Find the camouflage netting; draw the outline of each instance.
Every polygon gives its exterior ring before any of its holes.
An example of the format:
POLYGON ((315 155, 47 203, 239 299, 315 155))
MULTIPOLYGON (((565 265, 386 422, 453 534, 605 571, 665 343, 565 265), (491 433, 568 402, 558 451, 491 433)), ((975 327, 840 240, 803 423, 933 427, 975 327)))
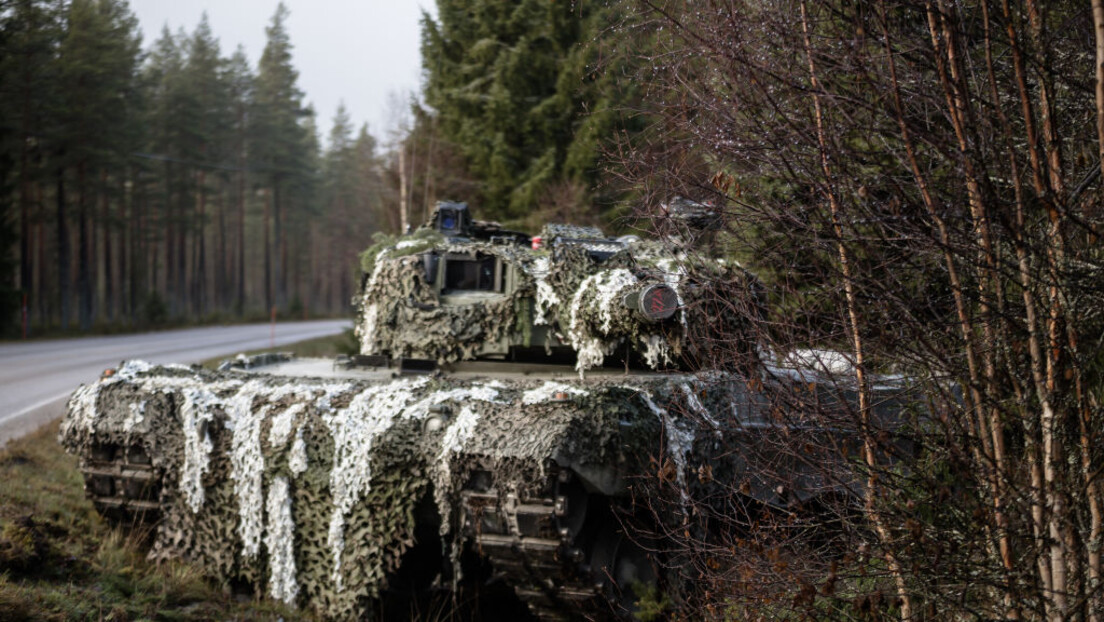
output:
POLYGON ((487 244, 448 245, 439 237, 428 236, 409 239, 378 252, 371 263, 372 270, 363 291, 355 302, 360 316, 355 329, 364 354, 386 353, 392 357, 431 359, 443 364, 473 358, 476 351, 486 342, 497 341, 507 336, 517 325, 517 311, 523 300, 533 296, 532 281, 523 277, 511 295, 460 306, 440 306, 437 294, 425 280, 425 272, 420 253, 432 247, 429 241, 438 240, 436 248, 442 252, 475 253, 500 256, 507 262, 523 265, 530 262, 516 247, 487 244))
POLYGON ((743 318, 720 318, 686 310, 709 295, 709 282, 751 281, 743 270, 717 262, 704 266, 673 256, 657 243, 637 241, 626 245, 600 240, 569 244, 546 240, 551 249, 533 250, 515 245, 448 240, 423 229, 417 234, 385 248, 374 247, 365 253, 365 268, 371 270, 362 294, 355 301, 359 315, 356 327, 363 354, 383 354, 393 357, 432 359, 440 365, 473 358, 484 344, 506 340, 515 345, 529 345, 533 327, 548 326, 550 338, 545 346, 564 344, 575 350, 579 372, 599 366, 617 349, 627 345, 655 370, 675 365, 686 349, 686 337, 696 325, 741 322, 743 318), (491 295, 462 304, 443 304, 427 279, 421 253, 428 250, 474 256, 497 256, 505 266, 516 266, 514 286, 498 297, 491 295), (652 323, 624 304, 627 295, 640 291, 650 284, 665 284, 676 292, 680 308, 671 321, 652 323), (593 258, 585 244, 613 249, 613 255, 601 261, 593 258))
POLYGON ((456 550, 458 492, 474 468, 491 471, 498 494, 539 495, 549 483, 549 465, 567 466, 579 473, 639 474, 648 458, 665 446, 679 467, 678 483, 686 486, 686 464, 695 440, 694 424, 677 414, 689 410, 662 406, 674 400, 684 404, 692 375, 576 381, 470 382, 436 378, 398 379, 385 383, 283 378, 127 362, 115 376, 75 391, 59 437, 68 450, 87 458, 96 445, 142 446, 163 480, 160 502, 164 511, 150 555, 154 558, 185 556, 199 563, 211 577, 227 586, 246 583, 278 600, 307 607, 331 618, 367 616, 371 602, 413 542, 415 505, 433 489, 448 550, 456 550), (443 417, 443 424, 433 431, 424 426, 429 417, 443 417))

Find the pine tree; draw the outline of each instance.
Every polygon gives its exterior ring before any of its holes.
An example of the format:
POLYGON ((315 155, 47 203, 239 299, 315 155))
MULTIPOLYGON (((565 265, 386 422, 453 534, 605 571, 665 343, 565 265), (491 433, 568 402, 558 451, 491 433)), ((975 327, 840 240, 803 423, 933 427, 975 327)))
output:
POLYGON ((182 75, 183 96, 185 104, 181 153, 188 160, 194 163, 192 170, 194 185, 194 210, 191 229, 193 233, 192 264, 192 281, 189 288, 193 314, 201 316, 208 311, 207 254, 208 198, 213 189, 210 175, 230 152, 230 145, 226 139, 232 121, 231 116, 230 87, 224 80, 223 66, 226 62, 220 57, 218 43, 212 35, 205 12, 199 24, 187 43, 187 57, 182 75))
POLYGON ((122 0, 10 0, 0 3, 0 165, 0 260, 18 259, 18 266, 0 265, 0 313, 6 313, 13 286, 26 291, 42 325, 57 322, 67 329, 75 296, 82 330, 99 320, 112 323, 121 314, 135 323, 153 324, 232 308, 244 315, 259 308, 262 288, 276 288, 265 296, 266 310, 275 302, 309 311, 310 304, 332 311, 344 310, 351 293, 353 257, 367 242, 385 194, 372 138, 365 130, 355 139, 346 114, 334 156, 323 157, 313 111, 303 103, 286 30, 287 9, 281 5, 268 28, 269 44, 256 76, 240 47, 230 59, 222 57, 205 15, 192 32, 163 30, 142 63, 134 21, 122 0), (269 267, 264 280, 260 277, 263 257, 269 267), (331 169, 329 182, 320 177, 322 168, 331 169), (325 297, 310 289, 325 283, 325 297), (18 231, 19 253, 12 252, 18 231))
POLYGON ((119 159, 129 111, 135 94, 133 80, 140 52, 137 22, 124 3, 113 0, 74 0, 69 6, 66 35, 60 46, 60 77, 66 91, 60 120, 69 159, 76 171, 76 186, 78 206, 78 271, 79 317, 82 330, 91 329, 94 310, 95 257, 93 253, 93 211, 98 193, 97 181, 112 159, 119 159))
POLYGON ((155 43, 145 70, 145 81, 148 86, 147 102, 148 148, 153 157, 155 174, 149 176, 155 185, 149 189, 150 207, 160 213, 154 223, 159 225, 160 235, 153 237, 151 259, 154 269, 150 288, 155 292, 164 292, 168 302, 168 312, 174 315, 179 313, 183 298, 183 252, 182 227, 185 220, 181 195, 188 190, 181 145, 185 143, 186 106, 183 91, 186 35, 182 32, 174 34, 165 27, 155 43))
POLYGON ((249 126, 248 112, 252 96, 254 77, 243 48, 240 44, 225 66, 225 80, 229 90, 231 121, 230 134, 232 142, 231 147, 231 159, 236 170, 234 174, 235 187, 234 192, 234 199, 236 207, 236 227, 235 286, 234 309, 240 316, 245 312, 246 286, 246 244, 245 240, 246 202, 245 190, 247 145, 249 126))
POLYGON ((254 88, 251 119, 251 152, 254 165, 266 178, 268 197, 271 206, 273 243, 275 249, 265 247, 266 263, 272 266, 271 286, 275 294, 268 296, 267 305, 283 308, 287 300, 287 285, 283 259, 286 255, 285 208, 284 196, 293 177, 303 175, 306 165, 304 148, 309 137, 300 124, 300 119, 306 114, 302 102, 302 93, 297 84, 298 74, 291 62, 292 47, 285 25, 289 12, 284 4, 280 3, 266 31, 267 43, 261 58, 254 88), (275 262, 270 258, 275 250, 275 262))

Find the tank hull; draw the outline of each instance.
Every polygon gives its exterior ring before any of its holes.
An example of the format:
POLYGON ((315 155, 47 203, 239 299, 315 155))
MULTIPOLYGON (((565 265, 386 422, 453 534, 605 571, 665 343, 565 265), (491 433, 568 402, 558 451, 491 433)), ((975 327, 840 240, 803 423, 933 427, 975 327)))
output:
MULTIPOLYGON (((329 361, 288 361, 241 373, 124 363, 117 374, 81 388, 72 396, 59 441, 79 457, 88 492, 99 510, 108 516, 157 518, 150 558, 187 557, 227 587, 247 584, 273 598, 335 618, 366 616, 386 591, 451 590, 475 572, 505 582, 534 614, 545 619, 627 615, 633 606, 619 598, 634 582, 654 586, 662 580, 661 560, 651 559, 623 533, 622 522, 644 484, 640 474, 659 473, 653 480, 691 499, 720 489, 699 477, 705 464, 716 477, 745 478, 744 493, 766 504, 784 505, 804 494, 792 489, 783 494, 762 466, 763 452, 733 453, 733 447, 761 445, 772 425, 763 393, 735 374, 637 373, 597 369, 581 380, 571 366, 478 364, 422 375, 400 375, 389 368, 342 370, 329 361)), ((847 479, 846 473, 826 474, 822 465, 802 478, 811 496, 847 479)), ((791 476, 804 468, 793 462, 784 468, 791 476)), ((666 517, 677 526, 677 510, 666 517)))

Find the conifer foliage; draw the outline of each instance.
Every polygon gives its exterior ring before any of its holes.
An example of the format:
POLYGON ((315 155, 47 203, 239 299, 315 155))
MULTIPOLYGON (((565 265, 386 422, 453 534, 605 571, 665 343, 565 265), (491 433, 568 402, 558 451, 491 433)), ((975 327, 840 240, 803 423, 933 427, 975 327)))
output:
POLYGON ((558 211, 556 215, 592 219, 595 206, 605 209, 617 191, 599 186, 601 147, 621 131, 635 132, 641 123, 621 114, 636 95, 631 83, 614 83, 618 67, 629 61, 617 46, 625 42, 617 36, 602 40, 619 18, 618 3, 575 3, 546 0, 438 0, 438 18, 423 17, 423 62, 426 79, 424 95, 431 121, 443 144, 460 153, 464 176, 478 183, 479 194, 467 198, 480 204, 482 214, 509 222, 533 220, 533 210, 558 211))
POLYGON ((381 163, 366 127, 356 133, 345 113, 339 112, 329 151, 322 155, 313 110, 304 103, 286 24, 290 12, 281 3, 265 29, 268 44, 255 66, 240 48, 225 55, 204 14, 192 32, 163 30, 158 39, 143 47, 136 19, 124 0, 15 0, 0 2, 0 262, 0 333, 19 333, 17 306, 25 296, 30 328, 89 329, 96 325, 153 325, 169 320, 268 315, 270 309, 298 317, 346 312, 356 278, 356 253, 368 244, 391 195, 381 187, 381 163))

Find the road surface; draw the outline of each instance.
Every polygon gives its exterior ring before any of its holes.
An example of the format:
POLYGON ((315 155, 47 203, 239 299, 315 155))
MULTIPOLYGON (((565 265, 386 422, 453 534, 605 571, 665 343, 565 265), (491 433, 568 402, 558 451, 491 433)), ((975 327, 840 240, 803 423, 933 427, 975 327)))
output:
POLYGON ((340 333, 352 324, 347 320, 276 323, 274 332, 270 324, 258 324, 196 328, 139 334, 0 344, 0 448, 10 440, 30 432, 62 415, 66 398, 81 384, 95 381, 105 368, 116 367, 124 359, 141 359, 154 363, 196 363, 211 358, 267 348, 340 333))

